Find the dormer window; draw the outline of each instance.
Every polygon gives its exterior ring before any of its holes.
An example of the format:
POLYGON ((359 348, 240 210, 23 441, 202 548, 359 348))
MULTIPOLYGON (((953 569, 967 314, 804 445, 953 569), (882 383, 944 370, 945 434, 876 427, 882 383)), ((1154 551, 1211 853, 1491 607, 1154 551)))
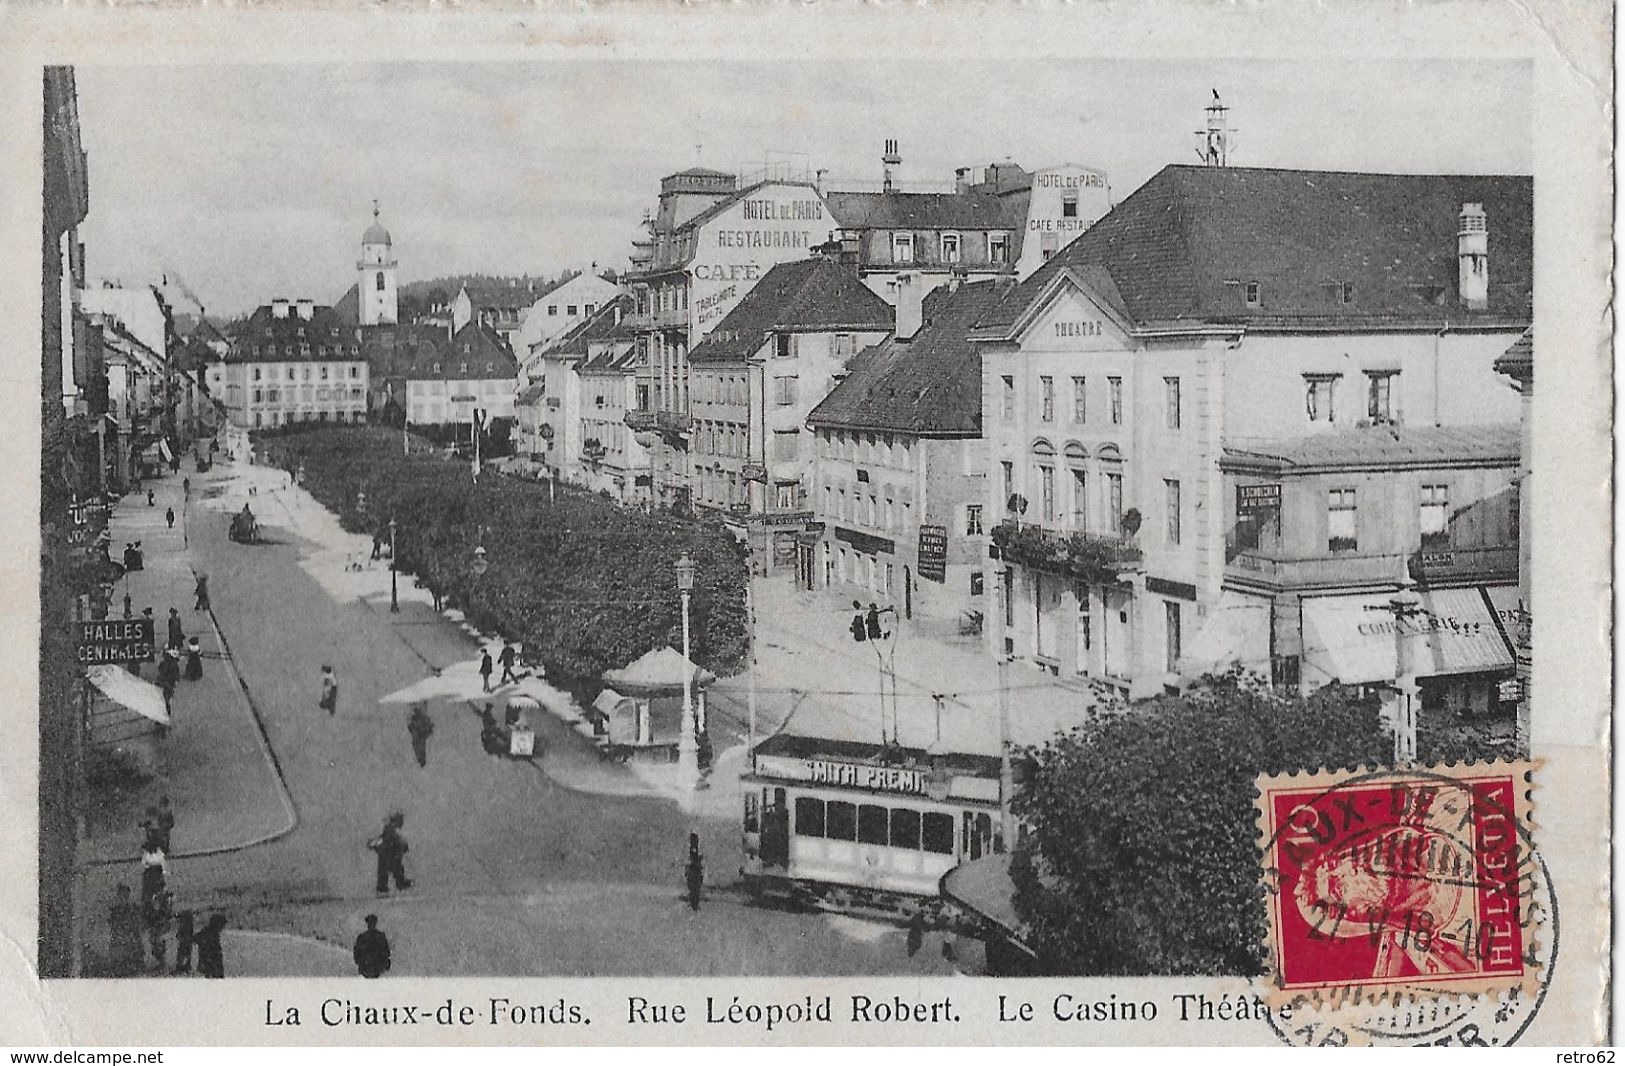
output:
POLYGON ((1245 286, 1245 299, 1247 307, 1260 307, 1262 302, 1262 296, 1261 283, 1257 281, 1248 281, 1245 286))
POLYGON ((432 365, 432 373, 436 375, 440 374, 442 371, 441 363, 435 361, 432 365))
POLYGON ((493 373, 494 371, 494 362, 487 362, 485 369, 488 374, 493 373))
POLYGON ((463 374, 467 374, 469 364, 465 361, 460 364, 460 368, 459 372, 463 374))

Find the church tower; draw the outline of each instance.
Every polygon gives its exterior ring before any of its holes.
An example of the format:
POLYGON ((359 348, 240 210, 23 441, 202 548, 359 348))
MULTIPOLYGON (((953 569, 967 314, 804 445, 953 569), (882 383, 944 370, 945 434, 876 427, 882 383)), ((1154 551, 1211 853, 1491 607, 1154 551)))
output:
POLYGON ((357 263, 358 275, 358 304, 359 324, 366 326, 398 322, 396 262, 393 257, 390 233, 378 222, 379 208, 376 199, 373 203, 373 221, 362 235, 361 260, 357 263))

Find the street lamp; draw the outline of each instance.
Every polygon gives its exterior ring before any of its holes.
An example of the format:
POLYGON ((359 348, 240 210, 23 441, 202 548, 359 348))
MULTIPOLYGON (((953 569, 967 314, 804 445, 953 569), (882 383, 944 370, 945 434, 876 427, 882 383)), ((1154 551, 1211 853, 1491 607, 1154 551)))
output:
POLYGON ((678 749, 678 764, 681 783, 692 788, 698 782, 698 745, 693 710, 690 617, 690 597, 695 583, 696 565, 685 550, 675 564, 677 584, 681 599, 683 646, 683 683, 681 725, 678 749))
POLYGON ((388 524, 390 535, 391 569, 391 613, 399 613, 398 594, 398 557, 396 541, 397 522, 392 515, 388 524))

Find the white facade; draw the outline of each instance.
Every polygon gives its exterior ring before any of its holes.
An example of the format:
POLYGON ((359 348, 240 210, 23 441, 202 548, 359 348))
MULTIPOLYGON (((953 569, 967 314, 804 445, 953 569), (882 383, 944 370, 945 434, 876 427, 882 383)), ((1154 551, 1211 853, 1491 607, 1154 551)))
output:
MULTIPOLYGON (((167 319, 156 295, 150 288, 127 288, 103 285, 99 287, 87 287, 78 294, 79 307, 87 315, 100 315, 117 320, 133 336, 161 358, 168 359, 167 340, 167 319)), ((71 373, 65 381, 72 382, 71 373)))
POLYGON ((1021 253, 1016 263, 1016 276, 1023 280, 1111 209, 1110 187, 1105 172, 1075 164, 1063 164, 1034 170, 1021 253))
POLYGON ((225 404, 231 424, 248 429, 271 428, 299 422, 365 423, 370 370, 365 360, 353 359, 332 362, 274 361, 225 364, 210 370, 210 391, 225 404), (224 391, 217 391, 216 380, 224 391))
POLYGON ((514 417, 515 378, 467 379, 446 377, 434 378, 411 378, 407 381, 406 408, 408 423, 420 425, 471 422, 475 407, 486 409, 488 420, 514 417))
POLYGON ((638 479, 649 475, 649 454, 624 422, 626 411, 635 407, 636 399, 634 379, 629 365, 621 369, 590 370, 578 374, 581 412, 579 433, 583 448, 579 461, 579 479, 584 486, 595 491, 606 491, 620 502, 630 502, 646 497, 646 488, 638 488, 638 479))
POLYGON ((539 298, 525 313, 513 341, 514 349, 523 359, 538 345, 544 345, 561 336, 590 317, 600 308, 620 295, 619 286, 591 272, 581 274, 539 298))

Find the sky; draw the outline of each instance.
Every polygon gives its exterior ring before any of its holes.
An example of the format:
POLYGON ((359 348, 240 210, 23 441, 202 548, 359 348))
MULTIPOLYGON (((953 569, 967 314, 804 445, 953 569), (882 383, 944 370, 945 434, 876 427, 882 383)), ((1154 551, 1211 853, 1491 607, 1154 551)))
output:
POLYGON ((1420 173, 1532 173, 1530 67, 1522 62, 1089 60, 1013 64, 954 61, 773 63, 611 62, 77 67, 81 135, 88 157, 92 209, 81 229, 91 278, 183 286, 216 317, 241 313, 279 296, 333 303, 355 280, 360 237, 377 198, 405 281, 459 273, 552 275, 566 269, 623 267, 643 213, 655 207, 660 177, 697 164, 731 171, 785 156, 841 179, 879 182, 883 140, 900 140, 900 182, 951 182, 954 168, 1010 159, 1030 168, 1068 162, 1104 169, 1119 201, 1169 163, 1196 163, 1194 133, 1216 88, 1231 108, 1232 165, 1420 173))

